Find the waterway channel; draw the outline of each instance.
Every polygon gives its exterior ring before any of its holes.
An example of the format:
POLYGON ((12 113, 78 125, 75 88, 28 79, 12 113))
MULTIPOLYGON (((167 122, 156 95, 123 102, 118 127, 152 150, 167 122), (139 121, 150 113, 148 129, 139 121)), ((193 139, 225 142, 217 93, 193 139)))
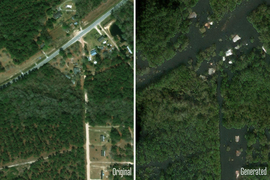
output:
MULTIPOLYGON (((189 59, 196 60, 196 55, 199 51, 207 48, 216 43, 216 52, 225 51, 234 47, 238 44, 232 42, 230 38, 232 34, 238 34, 242 39, 238 42, 245 45, 240 49, 241 53, 248 53, 253 47, 261 47, 262 45, 259 41, 258 34, 251 24, 246 20, 249 13, 265 1, 261 0, 253 0, 245 1, 232 12, 225 15, 219 23, 214 22, 213 26, 207 30, 203 38, 197 26, 196 28, 196 23, 202 24, 207 22, 208 13, 209 14, 213 13, 208 0, 200 0, 196 6, 192 8, 198 15, 196 19, 192 19, 192 23, 188 37, 190 42, 190 46, 186 51, 176 54, 176 56, 170 60, 165 62, 160 66, 156 68, 149 68, 147 61, 142 61, 139 55, 136 64, 138 69, 148 69, 148 73, 141 75, 139 73, 136 75, 137 91, 144 88, 157 80, 166 73, 182 64, 186 64, 189 59), (254 37, 254 41, 252 44, 249 38, 254 37)), ((221 180, 231 180, 236 179, 235 171, 238 170, 245 165, 245 152, 247 145, 245 138, 247 127, 240 129, 227 129, 223 126, 222 121, 223 116, 222 113, 222 104, 223 100, 221 96, 220 89, 222 81, 222 78, 219 73, 217 87, 217 101, 219 102, 220 110, 219 125, 220 123, 220 148, 221 174, 221 180), (235 151, 243 148, 242 154, 237 158, 235 151), (237 144, 235 141, 235 136, 239 136, 240 140, 237 144), (230 152, 225 148, 230 147, 230 152)), ((216 56, 213 61, 218 61, 222 60, 220 56, 216 56)), ((269 55, 267 55, 267 60, 269 61, 269 55)), ((268 6, 270 2, 267 2, 268 6)))

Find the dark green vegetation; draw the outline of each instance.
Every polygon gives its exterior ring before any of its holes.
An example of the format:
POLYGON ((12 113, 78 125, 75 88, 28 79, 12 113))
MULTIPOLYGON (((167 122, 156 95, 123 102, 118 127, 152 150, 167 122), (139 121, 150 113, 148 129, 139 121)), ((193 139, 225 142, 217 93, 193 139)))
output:
POLYGON ((113 159, 117 161, 133 161, 133 148, 130 144, 126 144, 124 148, 122 148, 116 145, 114 145, 111 147, 111 151, 110 153, 113 159))
POLYGON ((219 121, 218 104, 216 100, 216 84, 209 81, 203 81, 197 76, 195 72, 184 66, 180 66, 161 78, 158 82, 151 85, 137 94, 137 121, 141 130, 139 140, 137 143, 137 179, 220 179, 219 140, 219 121))
MULTIPOLYGON (((255 49, 247 55, 242 55, 232 68, 234 73, 232 79, 227 78, 227 73, 223 73, 224 78, 221 89, 224 100, 223 111, 224 116, 223 120, 226 127, 240 129, 247 125, 248 129, 245 138, 247 139, 246 162, 244 167, 249 169, 270 167, 269 160, 270 137, 269 134, 269 117, 270 113, 269 109, 270 93, 269 89, 270 85, 269 80, 270 66, 263 51, 260 49, 255 49)), ((243 179, 269 179, 269 174, 266 176, 254 176, 246 177, 243 179)))
POLYGON ((3 72, 5 72, 5 68, 3 66, 1 62, 0 63, 0 73, 3 72))
POLYGON ((221 89, 222 91, 222 97, 224 98, 224 102, 223 109, 224 117, 223 121, 225 126, 229 128, 241 128, 245 126, 245 125, 264 130, 268 127, 269 106, 268 103, 270 100, 270 93, 269 89, 270 85, 269 81, 270 75, 270 68, 269 64, 265 61, 265 55, 261 55, 262 51, 261 49, 259 50, 254 50, 250 53, 246 55, 244 54, 237 60, 232 68, 232 72, 235 73, 230 81, 227 74, 224 70, 223 74, 225 77, 223 80, 221 89))
POLYGON ((115 144, 120 141, 121 138, 119 133, 117 129, 112 127, 110 134, 110 136, 112 144, 115 144))
POLYGON ((15 64, 18 64, 26 60, 38 51, 39 47, 38 45, 42 44, 43 42, 50 43, 50 36, 48 36, 47 28, 51 28, 52 24, 50 26, 51 20, 46 18, 46 11, 49 10, 53 6, 59 4, 62 0, 42 0, 38 1, 34 0, 30 0, 25 3, 25 1, 19 0, 10 1, 8 0, 3 0, 0 4, 1 11, 0 16, 0 49, 5 47, 11 55, 15 64))
POLYGON ((65 148, 66 150, 71 145, 82 147, 84 143, 84 134, 82 118, 84 110, 83 105, 83 94, 79 91, 71 87, 70 80, 65 77, 60 71, 47 64, 40 69, 30 73, 29 75, 24 76, 24 78, 4 89, 0 93, 0 149, 2 149, 0 159, 0 163, 4 164, 15 160, 28 158, 33 156, 38 157, 44 152, 48 153, 58 151, 65 148))
POLYGON ((92 11, 99 6, 102 2, 106 2, 108 0, 90 0, 92 1, 88 0, 75 0, 76 10, 76 15, 81 19, 87 14, 91 11, 92 11))
POLYGON ((131 135, 129 129, 126 127, 120 127, 120 134, 119 132, 116 128, 112 128, 110 134, 111 142, 113 146, 112 145, 111 151, 110 153, 112 158, 117 161, 133 161, 133 148, 129 142, 131 141, 131 135), (117 144, 121 139, 128 143, 123 147, 125 148, 122 148, 118 145, 117 144))
POLYGON ((133 25, 134 24, 133 17, 134 19, 133 10, 134 6, 132 2, 128 1, 127 2, 127 3, 120 8, 115 11, 113 11, 112 15, 116 20, 116 24, 121 30, 123 32, 122 37, 129 45, 130 49, 133 49, 133 34, 134 36, 133 25))
MULTIPOLYGON (((270 135, 268 130, 264 131, 257 131, 259 130, 253 128, 249 128, 245 138, 247 139, 248 146, 246 152, 247 152, 246 159, 246 163, 247 163, 244 167, 247 169, 259 169, 257 168, 265 169, 266 166, 267 168, 267 172, 270 166, 269 159, 270 138, 269 134, 270 135)), ((268 180, 270 176, 268 172, 266 176, 255 176, 257 175, 243 177, 244 180, 268 180)))
POLYGON ((122 177, 118 175, 117 176, 113 176, 112 171, 110 175, 109 174, 109 179, 112 180, 133 180, 133 175, 134 177, 133 172, 133 165, 128 164, 130 165, 116 164, 112 164, 114 165, 110 165, 110 169, 116 168, 118 171, 119 169, 122 170, 122 169, 129 170, 131 168, 132 173, 131 176, 124 176, 122 177))
POLYGON ((260 35, 259 38, 262 43, 267 51, 270 52, 270 33, 269 35, 270 29, 270 7, 265 4, 262 4, 251 13, 248 17, 249 22, 251 22, 253 26, 257 31, 260 35))
POLYGON ((57 152, 49 156, 49 158, 45 160, 41 158, 36 162, 30 165, 30 168, 28 169, 25 167, 22 172, 17 170, 16 168, 5 169, 0 172, 0 179, 3 180, 19 179, 21 180, 36 179, 34 180, 41 179, 48 179, 53 180, 53 179, 57 180, 61 179, 80 180, 85 180, 85 163, 84 161, 85 157, 84 148, 80 147, 81 148, 75 148, 73 147, 71 151, 64 151, 63 153, 57 152))
POLYGON ((222 18, 225 14, 230 12, 234 10, 237 6, 238 5, 239 5, 245 0, 209 0, 211 7, 213 11, 213 14, 211 15, 213 20, 218 21, 222 19, 222 18))
POLYGON ((129 65, 125 63, 122 63, 103 72, 98 73, 94 76, 87 76, 85 80, 85 87, 87 90, 89 102, 87 104, 88 110, 86 115, 86 119, 92 126, 97 125, 106 125, 106 123, 110 123, 113 125, 124 125, 127 127, 133 127, 133 71, 129 65))
POLYGON ((137 34, 136 47, 143 59, 148 61, 150 67, 155 67, 162 64, 166 60, 168 60, 175 56, 177 51, 185 49, 188 44, 188 42, 186 35, 189 31, 190 20, 187 19, 189 15, 188 8, 194 6, 198 0, 184 1, 176 0, 165 2, 159 0, 149 1, 144 0, 138 2, 137 11, 138 14, 137 19, 137 34), (176 36, 173 40, 172 38, 176 36))

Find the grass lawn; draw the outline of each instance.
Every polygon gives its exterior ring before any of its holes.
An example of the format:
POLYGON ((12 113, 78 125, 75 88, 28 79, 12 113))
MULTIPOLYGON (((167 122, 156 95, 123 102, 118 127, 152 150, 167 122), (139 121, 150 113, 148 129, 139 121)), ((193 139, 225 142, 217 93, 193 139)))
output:
POLYGON ((87 15, 86 16, 82 21, 83 21, 83 26, 82 26, 83 28, 92 23, 100 17, 121 1, 122 0, 107 0, 107 2, 106 3, 102 3, 99 7, 94 10, 87 15))

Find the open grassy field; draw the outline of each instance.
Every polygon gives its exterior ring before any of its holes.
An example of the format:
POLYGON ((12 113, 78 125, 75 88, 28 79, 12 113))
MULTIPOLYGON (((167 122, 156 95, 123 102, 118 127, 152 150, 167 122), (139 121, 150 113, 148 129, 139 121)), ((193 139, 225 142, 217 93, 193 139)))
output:
POLYGON ((103 170, 104 175, 103 179, 106 180, 108 180, 108 178, 110 171, 106 170, 110 168, 110 165, 109 164, 95 163, 93 164, 91 164, 90 167, 90 178, 93 179, 101 179, 101 171, 103 170))
POLYGON ((108 143, 108 140, 110 140, 110 130, 112 129, 103 129, 97 128, 99 129, 94 129, 90 130, 89 134, 90 134, 91 139, 90 140, 90 144, 96 145, 98 146, 102 146, 108 143), (101 134, 102 135, 105 136, 105 141, 102 142, 100 139, 101 134))
POLYGON ((114 6, 122 0, 107 0, 107 2, 105 3, 103 3, 97 8, 93 11, 88 14, 83 20, 82 18, 82 26, 83 28, 87 26, 87 25, 92 23, 93 22, 114 6))
POLYGON ((106 156, 101 156, 101 150, 103 150, 103 146, 94 146, 94 148, 91 144, 90 147, 90 159, 91 161, 95 161, 100 162, 98 161, 105 162, 111 162, 113 161, 110 156, 110 150, 112 145, 109 143, 108 143, 104 146, 106 146, 105 155, 106 156))

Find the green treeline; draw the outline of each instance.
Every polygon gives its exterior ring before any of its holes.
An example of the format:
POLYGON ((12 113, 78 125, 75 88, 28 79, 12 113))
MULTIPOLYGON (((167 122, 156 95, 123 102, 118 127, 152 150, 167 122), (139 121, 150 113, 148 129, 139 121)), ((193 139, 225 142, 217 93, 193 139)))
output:
POLYGON ((137 179, 207 179, 220 179, 221 169, 220 169, 219 138, 219 106, 216 99, 216 87, 214 83, 203 81, 197 76, 195 72, 184 66, 180 66, 161 78, 157 83, 152 84, 142 91, 137 93, 137 122, 141 129, 140 136, 137 142, 137 179))
POLYGON ((187 41, 186 35, 189 31, 190 20, 187 19, 189 15, 188 8, 193 6, 199 1, 197 0, 186 1, 174 0, 166 2, 158 0, 150 1, 143 0, 139 2, 137 6, 138 10, 137 21, 136 38, 137 36, 136 45, 137 51, 139 52, 143 59, 148 61, 150 67, 155 67, 162 64, 166 60, 168 60, 175 56, 177 50, 181 50, 186 48, 188 40, 187 41), (172 38, 177 35, 179 40, 172 40, 172 38))
MULTIPOLYGON (((269 128, 269 119, 270 113, 269 109, 270 95, 270 85, 269 81, 270 75, 270 66, 266 59, 265 55, 261 49, 254 49, 249 53, 241 55, 232 68, 233 76, 230 80, 225 71, 223 71, 223 78, 221 90, 223 99, 223 106, 222 110, 223 116, 223 124, 228 128, 235 128, 240 129, 247 125, 248 129, 245 138, 247 140, 246 159, 246 163, 244 167, 248 169, 253 169, 270 167, 269 158, 270 139, 269 128)), ((245 177, 242 179, 269 179, 269 174, 266 176, 253 176, 245 177)))
MULTIPOLYGON (((247 141, 246 159, 246 163, 247 163, 244 167, 244 168, 249 169, 259 169, 257 168, 265 169, 266 166, 268 171, 270 166, 269 158, 270 140, 269 128, 265 131, 262 130, 260 131, 252 127, 250 128, 249 128, 247 133, 245 137, 247 141)), ((269 180, 270 176, 268 172, 266 176, 255 176, 257 175, 243 177, 242 179, 247 180, 269 180)))
POLYGON ((213 11, 213 14, 211 15, 213 20, 220 21, 225 14, 229 12, 231 12, 235 9, 237 5, 239 5, 244 1, 242 0, 209 0, 211 7, 213 11))
POLYGON ((229 128, 241 128, 246 125, 255 127, 263 130, 268 127, 268 117, 270 114, 269 107, 270 95, 270 84, 269 80, 270 76, 270 68, 269 64, 261 54, 263 50, 254 50, 247 54, 243 54, 235 63, 232 69, 234 75, 232 79, 227 78, 228 75, 224 72, 223 73, 225 77, 223 80, 221 90, 224 101, 223 109, 224 117, 223 121, 225 126, 229 128))
POLYGON ((115 22, 116 24, 121 30, 123 32, 122 37, 128 43, 130 47, 128 48, 133 49, 133 45, 134 37, 133 39, 134 34, 133 27, 134 22, 133 20, 134 16, 133 11, 134 6, 132 2, 128 1, 123 6, 115 11, 112 12, 112 16, 118 21, 115 22))
POLYGON ((24 0, 16 0, 12 1, 6 0, 2 0, 0 4, 1 13, 0 14, 0 49, 5 47, 11 55, 15 64, 18 64, 24 61, 37 52, 39 48, 36 40, 39 36, 40 41, 43 39, 48 39, 47 34, 47 30, 46 23, 48 20, 46 16, 46 10, 47 10, 61 2, 61 0, 42 0, 38 1, 34 0, 27 0, 27 4, 24 0))
POLYGON ((29 169, 25 167, 22 172, 17 170, 15 167, 11 168, 3 169, 0 173, 0 180, 13 180, 18 179, 22 180, 35 179, 35 180, 40 179, 57 180, 61 179, 80 180, 85 180, 85 152, 83 147, 75 148, 73 147, 71 151, 64 151, 63 153, 57 152, 49 156, 47 160, 41 158, 36 162, 30 165, 29 169))
POLYGON ((1 62, 0 63, 0 73, 3 72, 5 72, 5 68, 3 66, 1 62))
POLYGON ((87 104, 88 111, 87 109, 86 119, 92 126, 99 125, 106 125, 106 123, 111 123, 114 125, 124 125, 127 127, 133 127, 133 71, 129 65, 125 63, 122 63, 105 71, 97 73, 95 76, 88 76, 85 78, 85 82, 84 86, 87 91, 89 101, 87 104))
POLYGON ((47 64, 40 69, 30 73, 30 74, 7 88, 1 90, 0 95, 0 147, 1 151, 0 162, 3 164, 19 159, 24 159, 33 156, 38 157, 43 152, 52 152, 67 148, 71 145, 82 147, 84 143, 84 138, 82 117, 84 110, 83 105, 82 92, 71 87, 70 82, 60 71, 47 64))
POLYGON ((270 33, 269 35, 270 29, 270 7, 265 4, 262 4, 252 12, 251 13, 247 18, 250 23, 252 23, 253 27, 256 29, 259 34, 259 38, 260 40, 263 44, 265 48, 269 53, 270 49, 270 33))

